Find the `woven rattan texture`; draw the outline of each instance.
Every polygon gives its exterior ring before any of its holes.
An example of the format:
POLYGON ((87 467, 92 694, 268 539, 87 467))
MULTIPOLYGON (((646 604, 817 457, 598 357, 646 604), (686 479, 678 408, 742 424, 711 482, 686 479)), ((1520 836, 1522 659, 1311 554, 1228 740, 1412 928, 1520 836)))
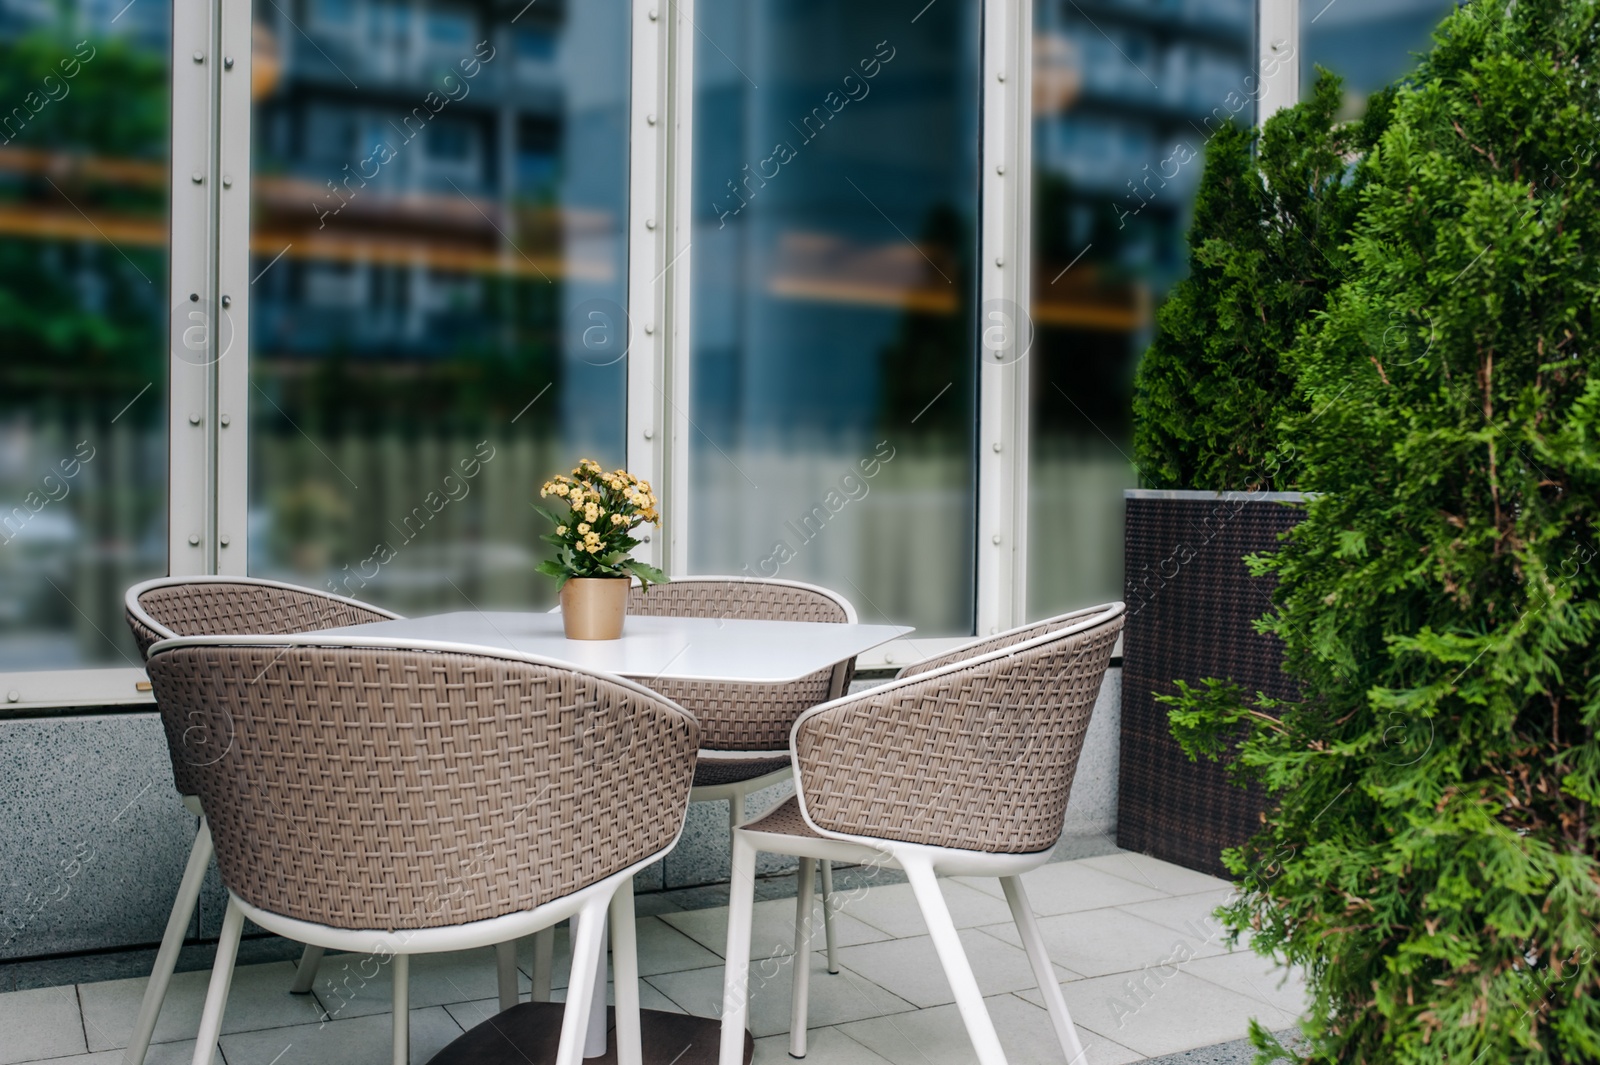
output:
POLYGON ((553 667, 479 656, 394 650, 311 647, 182 647, 155 654, 148 667, 164 718, 184 724, 224 883, 243 899, 268 911, 341 928, 401 929, 453 925, 525 910, 576 891, 668 847, 681 829, 700 736, 693 716, 659 698, 610 681, 553 667))
MULTIPOLYGON (((139 603, 151 619, 168 631, 158 633, 127 612, 126 617, 142 656, 148 656, 149 648, 159 640, 179 636, 200 636, 226 634, 293 634, 333 627, 387 620, 392 616, 384 612, 366 609, 310 589, 256 584, 199 581, 150 589, 139 596, 139 603)), ((182 795, 198 794, 193 772, 179 745, 170 748, 176 790, 182 795)))
MULTIPOLYGON (((208 581, 174 585, 147 590, 139 598, 140 605, 152 619, 178 637, 229 634, 295 634, 342 626, 389 620, 391 614, 366 608, 308 589, 246 583, 234 584, 208 581)), ((157 633, 135 621, 130 613, 128 620, 142 654, 147 654, 150 645, 169 634, 157 633)))
MULTIPOLYGON (((665 680, 652 681, 649 686, 693 712, 699 721, 706 749, 740 751, 787 750, 791 726, 801 712, 846 690, 855 665, 853 659, 789 683, 775 684, 665 680)), ((849 619, 845 607, 823 592, 776 583, 686 578, 645 590, 633 588, 628 605, 630 615, 717 617, 735 619, 843 623, 849 619)))
POLYGON ((791 766, 789 755, 774 758, 733 759, 717 758, 704 758, 697 763, 693 785, 700 787, 737 783, 757 778, 791 766))
POLYGON ((1090 607, 1006 631, 991 637, 977 639, 946 652, 934 655, 905 667, 895 676, 897 680, 925 673, 944 666, 1019 644, 1033 638, 1079 622, 1102 611, 1104 607, 1090 607))
POLYGON ((796 797, 792 796, 758 820, 742 827, 747 830, 792 836, 818 838, 818 834, 804 819, 796 797))
POLYGON ((1065 633, 1009 655, 867 693, 805 719, 795 731, 795 753, 808 811, 817 825, 830 831, 992 853, 1026 853, 1052 847, 1061 832, 1067 800, 1090 716, 1122 622, 1120 614, 1101 625, 1073 634, 1065 633))
POLYGON ((1241 788, 1215 762, 1190 762, 1171 735, 1166 705, 1156 702, 1155 695, 1173 693, 1178 678, 1193 684, 1209 677, 1232 678, 1246 691, 1291 699, 1295 688, 1281 670, 1282 648, 1276 637, 1256 634, 1251 623, 1271 609, 1272 580, 1250 577, 1242 560, 1246 554, 1276 549, 1279 534, 1296 525, 1301 512, 1281 503, 1264 501, 1129 499, 1126 504, 1127 633, 1124 640, 1118 830, 1118 845, 1214 875, 1229 876, 1220 859, 1223 849, 1241 844, 1258 829, 1266 798, 1259 787, 1241 788))

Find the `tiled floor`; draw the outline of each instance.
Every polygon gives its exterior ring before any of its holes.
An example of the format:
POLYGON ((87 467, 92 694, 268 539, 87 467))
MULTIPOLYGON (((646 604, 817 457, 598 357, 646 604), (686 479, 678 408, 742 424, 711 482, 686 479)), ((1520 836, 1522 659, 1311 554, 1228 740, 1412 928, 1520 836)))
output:
MULTIPOLYGON (((1121 853, 1045 865, 1024 878, 1091 1065, 1118 1065, 1241 1038, 1253 1017, 1274 1031, 1292 1027, 1304 998, 1300 981, 1243 948, 1230 953, 1210 912, 1228 894, 1226 883, 1140 855, 1121 853)), ((812 953, 809 1061, 824 1065, 958 1065, 975 1059, 907 884, 886 884, 838 894, 839 975, 827 975, 822 952, 812 953)), ((387 1065, 389 970, 358 955, 327 958, 315 997, 290 996, 290 962, 241 966, 234 979, 220 1050, 227 1065, 387 1065)), ((0 993, 0 1064, 117 1065, 146 983, 140 978, 0 993)), ((1056 1063, 1062 1058, 997 881, 944 880, 946 898, 1010 1059, 1016 1065, 1056 1063)), ((638 920, 644 1007, 714 1016, 720 1001, 726 908, 661 913, 638 920)), ((411 989, 413 1061, 420 1062, 496 1010, 492 951, 414 958, 411 989)), ((757 902, 750 1020, 758 1063, 787 1063, 787 1030, 793 955, 793 900, 757 902)), ((148 1061, 155 1065, 189 1062, 208 974, 197 970, 175 976, 148 1061)), ((565 964, 558 961, 555 984, 565 986, 565 964)))

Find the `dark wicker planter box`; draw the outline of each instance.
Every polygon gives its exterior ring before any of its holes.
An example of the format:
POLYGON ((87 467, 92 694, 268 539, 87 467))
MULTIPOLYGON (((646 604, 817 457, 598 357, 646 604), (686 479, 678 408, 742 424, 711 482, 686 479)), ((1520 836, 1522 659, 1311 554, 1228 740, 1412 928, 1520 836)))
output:
POLYGON ((1177 678, 1193 684, 1207 677, 1231 678, 1248 692, 1260 691, 1274 697, 1291 698, 1294 689, 1281 670, 1281 645, 1277 638, 1256 634, 1251 623, 1270 610, 1271 581, 1251 578, 1242 560, 1247 554, 1274 549, 1280 534, 1299 522, 1301 511, 1285 504, 1303 499, 1295 493, 1228 493, 1131 490, 1126 492, 1125 589, 1128 617, 1124 634, 1118 826, 1119 846, 1226 878, 1220 851, 1243 842, 1258 829, 1266 798, 1259 788, 1244 789, 1229 781, 1220 764, 1189 761, 1169 732, 1166 708, 1154 696, 1174 692, 1177 678))

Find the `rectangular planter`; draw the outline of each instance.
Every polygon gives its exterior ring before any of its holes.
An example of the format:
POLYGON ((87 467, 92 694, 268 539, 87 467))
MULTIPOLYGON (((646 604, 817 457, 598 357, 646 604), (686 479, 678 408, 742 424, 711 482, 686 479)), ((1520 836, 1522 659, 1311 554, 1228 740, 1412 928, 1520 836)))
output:
POLYGON ((1281 670, 1282 648, 1276 637, 1256 634, 1252 623, 1271 609, 1272 580, 1251 578, 1242 559, 1249 554, 1276 549, 1279 535, 1300 521, 1302 511, 1286 504, 1304 501, 1299 493, 1206 492, 1131 490, 1125 491, 1125 595, 1128 617, 1124 634, 1118 830, 1118 845, 1210 874, 1227 877, 1220 852, 1243 842, 1259 828, 1266 797, 1259 787, 1242 788, 1228 779, 1221 764, 1190 761, 1170 734, 1166 708, 1155 696, 1176 692, 1176 679, 1195 684, 1207 677, 1231 679, 1248 692, 1290 699, 1295 688, 1281 670))

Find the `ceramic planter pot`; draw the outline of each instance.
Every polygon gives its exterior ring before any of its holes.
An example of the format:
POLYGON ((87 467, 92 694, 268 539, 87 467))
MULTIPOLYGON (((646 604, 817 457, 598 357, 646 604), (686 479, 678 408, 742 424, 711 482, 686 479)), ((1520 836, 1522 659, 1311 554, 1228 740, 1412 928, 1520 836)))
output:
POLYGON ((561 586, 560 602, 566 639, 574 640, 613 640, 621 638, 631 582, 627 577, 614 578, 570 578, 561 586))

